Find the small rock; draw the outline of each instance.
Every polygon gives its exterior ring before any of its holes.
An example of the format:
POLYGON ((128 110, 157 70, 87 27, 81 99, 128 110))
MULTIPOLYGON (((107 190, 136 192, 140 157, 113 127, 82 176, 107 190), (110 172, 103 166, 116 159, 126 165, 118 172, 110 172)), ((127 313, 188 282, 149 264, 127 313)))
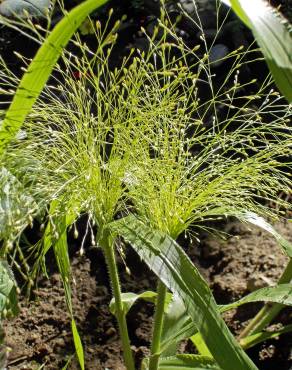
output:
POLYGON ((229 49, 223 44, 216 44, 210 49, 209 56, 209 61, 211 65, 211 67, 216 68, 220 66, 224 63, 225 60, 224 59, 228 54, 229 53, 229 49))
POLYGON ((58 338, 56 338, 54 342, 54 348, 57 347, 61 348, 65 348, 66 346, 66 344, 64 338, 60 337, 58 338))
POLYGON ((114 327, 110 327, 107 331, 106 329, 105 335, 109 337, 111 337, 115 335, 116 333, 116 329, 114 327))

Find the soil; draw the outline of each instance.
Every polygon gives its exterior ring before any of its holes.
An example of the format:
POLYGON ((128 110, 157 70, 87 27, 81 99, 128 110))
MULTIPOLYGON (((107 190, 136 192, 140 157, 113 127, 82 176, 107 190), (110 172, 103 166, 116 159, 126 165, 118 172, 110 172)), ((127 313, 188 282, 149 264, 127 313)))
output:
MULTIPOLYGON (((236 299, 255 289, 276 283, 287 261, 274 239, 255 227, 250 228, 237 222, 230 221, 223 228, 229 235, 225 240, 209 235, 202 235, 200 244, 189 247, 189 254, 209 282, 218 303, 226 303, 236 299)), ((19 317, 5 323, 6 343, 11 349, 8 366, 9 370, 24 369, 37 370, 42 364, 44 369, 53 370, 61 369, 72 356, 68 369, 72 370, 79 369, 75 357, 70 325, 70 318, 67 313, 60 276, 56 272, 52 272, 49 280, 44 278, 39 281, 38 288, 34 290, 35 300, 28 303, 24 298, 21 302, 21 312, 19 317)), ((103 255, 99 249, 87 249, 85 254, 81 258, 75 251, 72 256, 73 284, 73 299, 74 313, 83 343, 87 370, 124 370, 121 349, 115 320, 108 310, 111 293, 103 255)), ((269 340, 248 352, 260 370, 287 370, 292 368, 292 334, 286 334, 279 339, 269 340)), ((129 331, 138 367, 142 357, 146 354, 150 342, 153 307, 143 302, 137 302, 128 314, 129 331)), ((130 276, 126 271, 124 263, 118 255, 123 291, 141 292, 148 289, 155 289, 155 278, 132 252, 128 250, 126 262, 131 269, 130 276)), ((246 325, 248 321, 260 308, 260 304, 250 304, 225 314, 225 320, 235 335, 246 325)), ((292 223, 278 223, 275 227, 286 238, 292 240, 292 223)), ((286 308, 276 321, 286 325, 292 318, 292 311, 286 308)), ((193 346, 186 344, 187 351, 191 351, 193 346)))

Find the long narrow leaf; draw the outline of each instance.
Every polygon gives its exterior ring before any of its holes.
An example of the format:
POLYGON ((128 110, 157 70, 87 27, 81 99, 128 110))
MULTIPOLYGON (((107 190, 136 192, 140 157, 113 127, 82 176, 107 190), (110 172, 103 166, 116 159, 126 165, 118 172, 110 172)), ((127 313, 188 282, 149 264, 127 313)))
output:
POLYGON ((79 27, 87 16, 93 11, 104 4, 109 0, 87 0, 65 15, 63 19, 59 22, 40 48, 29 66, 20 83, 12 102, 0 127, 0 156, 8 143, 17 133, 31 109, 34 103, 40 94, 64 48, 74 33, 79 27))
POLYGON ((200 333, 199 332, 194 335, 190 337, 190 339, 195 346, 198 351, 199 354, 205 356, 212 357, 212 356, 202 337, 200 333))
POLYGON ((258 227, 259 227, 272 235, 277 241, 282 248, 285 254, 291 258, 292 258, 292 244, 283 237, 274 229, 272 225, 267 222, 263 217, 257 215, 256 213, 246 211, 248 212, 238 214, 234 214, 239 220, 250 223, 258 227))
MULTIPOLYGON (((47 250, 52 242, 57 265, 60 272, 65 293, 66 304, 71 317, 71 323, 74 345, 81 369, 85 370, 84 359, 84 354, 82 344, 74 318, 73 312, 70 281, 71 269, 68 251, 67 236, 67 229, 74 221, 76 217, 72 214, 68 213, 67 215, 62 215, 54 218, 54 224, 48 223, 45 233, 44 244, 45 249, 47 250)), ((50 212, 53 214, 58 207, 58 199, 51 202, 50 212)))
POLYGON ((186 354, 178 355, 166 358, 162 358, 159 363, 159 370, 220 370, 217 364, 211 358, 196 355, 186 354))
POLYGON ((112 231, 118 233, 128 242, 168 288, 182 299, 189 314, 200 333, 217 363, 225 370, 241 370, 258 369, 240 347, 232 335, 218 312, 217 306, 210 290, 207 284, 190 260, 178 244, 167 235, 151 229, 133 216, 128 216, 127 218, 117 221, 111 225, 112 231))
POLYGON ((245 22, 247 26, 251 28, 258 43, 261 48, 274 79, 279 89, 289 102, 292 103, 292 27, 284 17, 277 11, 270 6, 266 0, 221 0, 226 4, 231 6, 238 16, 245 22))
POLYGON ((85 369, 84 358, 84 353, 82 343, 79 334, 75 321, 72 315, 71 326, 71 327, 73 335, 74 344, 76 352, 81 369, 83 370, 85 369))
POLYGON ((166 356, 171 356, 176 354, 178 345, 181 340, 188 338, 192 335, 197 331, 192 320, 191 320, 183 303, 181 299, 177 296, 173 294, 173 297, 165 312, 162 332, 161 335, 161 355, 165 357, 166 356))
MULTIPOLYGON (((152 291, 146 291, 139 294, 134 293, 130 292, 123 293, 121 294, 121 298, 123 305, 124 314, 126 315, 131 308, 135 303, 137 300, 142 299, 148 302, 155 303, 157 293, 152 291)), ((109 305, 111 313, 114 315, 116 314, 115 308, 115 300, 116 299, 112 298, 109 305)), ((170 300, 170 296, 169 298, 168 302, 170 300)))
POLYGON ((241 339, 240 342, 242 348, 247 349, 252 347, 267 340, 279 337, 280 335, 292 332, 292 324, 285 326, 275 331, 266 331, 257 333, 246 337, 241 339))
POLYGON ((267 302, 277 303, 292 306, 292 284, 282 284, 274 287, 268 287, 260 289, 233 303, 226 305, 220 307, 220 312, 224 312, 229 310, 240 306, 247 303, 254 302, 262 301, 267 302))

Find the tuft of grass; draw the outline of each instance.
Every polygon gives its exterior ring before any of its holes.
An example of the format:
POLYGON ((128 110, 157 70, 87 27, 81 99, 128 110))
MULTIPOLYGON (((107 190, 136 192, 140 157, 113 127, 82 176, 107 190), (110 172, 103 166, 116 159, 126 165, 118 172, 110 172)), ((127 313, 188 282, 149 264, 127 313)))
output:
MULTIPOLYGON (((208 46, 190 48, 175 34, 175 25, 170 25, 166 14, 151 37, 145 33, 149 46, 147 54, 134 49, 121 62, 120 68, 110 69, 109 65, 118 35, 119 23, 110 31, 98 24, 92 24, 96 38, 96 46, 93 51, 76 36, 73 41, 75 54, 64 51, 50 81, 30 112, 23 126, 21 135, 10 144, 3 158, 3 164, 21 183, 27 193, 36 203, 35 214, 44 212, 53 204, 49 212, 49 224, 54 235, 49 240, 62 241, 66 250, 66 230, 81 214, 88 213, 93 243, 102 247, 106 257, 115 297, 117 317, 124 347, 125 359, 129 369, 134 367, 128 336, 114 252, 114 237, 108 234, 107 226, 117 218, 133 212, 153 229, 157 229, 175 239, 183 232, 195 232, 194 227, 203 228, 205 220, 251 211, 265 217, 278 217, 276 210, 268 207, 270 201, 285 209, 291 206, 285 201, 278 198, 279 192, 290 192, 291 179, 283 166, 283 159, 291 156, 291 106, 284 103, 280 95, 272 89, 272 81, 269 76, 261 83, 254 80, 241 82, 241 68, 246 57, 252 50, 236 50, 225 56, 230 68, 227 75, 219 84, 209 57, 208 46), (56 224, 63 219, 62 235, 58 235, 56 224), (97 225, 97 235, 93 232, 92 225, 97 225)), ((155 321, 153 355, 158 353, 163 316, 166 288, 160 283, 155 321)), ((7 86, 16 82, 16 77, 11 74, 6 77, 6 67, 3 59, 0 84, 9 98, 7 86)), ((48 250, 48 242, 34 250, 41 258, 35 257, 38 265, 48 250)), ((150 369, 157 369, 159 356, 152 357, 150 369)))
MULTIPOLYGON (((101 230, 119 214, 133 209, 153 226, 175 238, 192 225, 201 226, 206 218, 229 215, 245 209, 270 217, 276 216, 274 210, 268 208, 267 202, 274 202, 284 209, 290 206, 277 195, 282 191, 290 193, 290 178, 283 168, 282 159, 291 155, 291 128, 289 124, 291 105, 286 104, 278 93, 271 88, 272 80, 268 77, 261 83, 254 80, 241 82, 240 69, 251 49, 245 52, 241 49, 232 51, 226 58, 230 66, 228 74, 219 87, 207 54, 197 47, 189 48, 175 33, 175 28, 165 18, 150 37, 145 32, 149 45, 148 53, 131 50, 128 57, 124 58, 119 69, 110 70, 109 63, 119 27, 118 21, 110 32, 99 24, 92 24, 97 42, 95 51, 82 43, 77 33, 73 42, 77 55, 65 51, 52 77, 28 117, 18 138, 10 145, 3 163, 22 183, 42 210, 54 199, 62 199, 62 211, 78 216, 86 211, 101 230)), ((1 59, 0 83, 9 100, 11 86, 17 84, 17 79, 1 59)))

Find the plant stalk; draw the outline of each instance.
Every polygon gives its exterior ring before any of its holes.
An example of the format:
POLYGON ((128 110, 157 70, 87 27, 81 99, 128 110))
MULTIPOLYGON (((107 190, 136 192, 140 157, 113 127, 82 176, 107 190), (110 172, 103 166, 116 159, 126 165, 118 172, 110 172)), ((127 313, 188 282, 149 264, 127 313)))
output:
POLYGON ((246 350, 268 339, 274 338, 286 333, 290 333, 292 330, 292 324, 285 326, 279 330, 275 332, 270 332, 266 331, 264 332, 260 332, 244 338, 240 340, 241 347, 245 350, 246 350))
POLYGON ((135 370, 134 361, 129 338, 127 324, 126 320, 126 316, 123 309, 123 305, 121 295, 121 290, 118 272, 115 257, 112 239, 107 233, 99 242, 103 250, 105 257, 109 273, 113 294, 115 301, 115 315, 117 319, 119 330, 119 332, 122 344, 124 361, 126 366, 127 370, 135 370))
MULTIPOLYGON (((285 306, 285 305, 278 303, 266 303, 254 318, 250 322, 247 326, 241 333, 239 336, 239 339, 247 338, 246 337, 257 333, 263 330, 266 326, 270 324, 271 322, 285 306)), ((282 284, 289 283, 292 279, 292 259, 291 257, 284 271, 277 284, 282 284)))
POLYGON ((164 318, 165 302, 166 298, 167 290, 166 286, 159 280, 157 288, 157 295, 156 308, 154 318, 154 325, 152 338, 151 351, 151 355, 149 363, 149 370, 157 370, 159 361, 161 337, 163 326, 164 318))

